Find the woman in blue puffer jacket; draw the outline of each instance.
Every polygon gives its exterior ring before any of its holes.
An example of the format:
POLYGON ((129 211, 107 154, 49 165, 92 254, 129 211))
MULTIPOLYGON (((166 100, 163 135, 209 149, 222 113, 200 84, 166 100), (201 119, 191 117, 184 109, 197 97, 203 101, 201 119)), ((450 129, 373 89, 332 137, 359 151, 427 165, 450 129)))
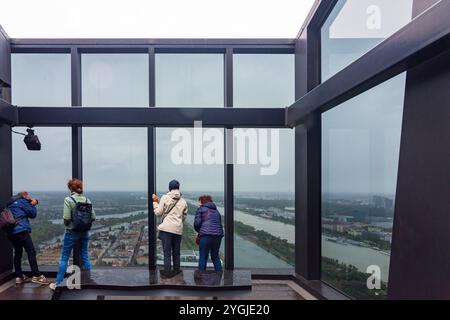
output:
POLYGON ((37 215, 37 209, 38 201, 36 198, 32 198, 27 192, 21 192, 12 198, 7 204, 8 209, 10 210, 16 220, 16 224, 12 229, 7 230, 8 238, 12 244, 14 249, 14 263, 17 285, 30 281, 37 284, 46 285, 50 283, 39 270, 36 256, 36 252, 31 235, 31 227, 29 219, 35 219, 37 215), (26 251, 33 278, 29 279, 22 270, 22 260, 23 250, 26 251))
POLYGON ((222 238, 224 234, 223 228, 221 220, 221 216, 216 206, 213 202, 212 197, 208 195, 203 195, 198 198, 200 206, 196 211, 194 223, 194 228, 198 233, 200 238, 199 249, 199 270, 206 270, 207 262, 209 255, 211 255, 211 259, 214 265, 215 271, 222 271, 222 264, 219 256, 219 252, 222 238))

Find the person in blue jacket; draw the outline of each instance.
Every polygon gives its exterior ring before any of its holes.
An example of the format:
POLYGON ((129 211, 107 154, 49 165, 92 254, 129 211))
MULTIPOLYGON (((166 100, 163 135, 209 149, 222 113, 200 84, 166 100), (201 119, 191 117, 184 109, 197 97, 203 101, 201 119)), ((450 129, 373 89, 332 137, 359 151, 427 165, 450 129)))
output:
POLYGON ((36 206, 38 205, 38 200, 30 197, 30 195, 26 192, 20 192, 19 194, 11 198, 7 205, 17 222, 14 227, 7 231, 9 241, 11 242, 14 248, 14 264, 16 279, 16 284, 20 284, 31 281, 23 272, 21 264, 22 260, 23 250, 27 252, 28 259, 32 274, 31 282, 38 284, 45 285, 49 284, 49 282, 39 270, 36 257, 36 251, 31 236, 31 226, 29 220, 36 218, 37 214, 36 206))
POLYGON ((219 212, 210 195, 204 195, 199 197, 199 207, 196 211, 194 223, 194 228, 198 233, 200 238, 199 245, 199 270, 203 271, 206 270, 207 262, 209 255, 211 255, 211 259, 213 263, 215 271, 222 271, 222 264, 219 255, 221 241, 224 235, 220 212, 219 212))

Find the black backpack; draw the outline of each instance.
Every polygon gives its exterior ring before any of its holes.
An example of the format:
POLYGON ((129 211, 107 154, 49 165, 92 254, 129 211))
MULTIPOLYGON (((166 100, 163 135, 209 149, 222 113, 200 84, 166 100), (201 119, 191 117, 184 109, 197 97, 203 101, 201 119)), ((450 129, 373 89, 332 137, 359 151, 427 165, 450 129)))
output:
POLYGON ((85 232, 90 230, 92 226, 93 219, 92 218, 92 204, 85 202, 78 202, 72 197, 70 197, 74 202, 76 204, 71 213, 72 230, 76 232, 85 232))

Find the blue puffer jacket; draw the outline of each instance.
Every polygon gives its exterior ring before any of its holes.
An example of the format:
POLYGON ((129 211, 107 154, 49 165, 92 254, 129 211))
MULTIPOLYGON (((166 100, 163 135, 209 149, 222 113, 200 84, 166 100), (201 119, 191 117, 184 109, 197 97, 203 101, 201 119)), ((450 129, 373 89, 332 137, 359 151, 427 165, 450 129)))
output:
POLYGON ((8 235, 12 235, 20 233, 25 231, 31 233, 31 226, 28 219, 34 219, 37 215, 37 211, 36 207, 32 206, 29 201, 28 201, 21 196, 14 196, 7 204, 7 206, 12 213, 16 219, 22 219, 18 223, 13 229, 8 232, 8 235))
POLYGON ((223 237, 224 235, 223 227, 221 221, 221 216, 215 204, 210 202, 203 205, 196 210, 195 218, 194 223, 194 228, 201 236, 206 235, 215 236, 219 236, 223 237))

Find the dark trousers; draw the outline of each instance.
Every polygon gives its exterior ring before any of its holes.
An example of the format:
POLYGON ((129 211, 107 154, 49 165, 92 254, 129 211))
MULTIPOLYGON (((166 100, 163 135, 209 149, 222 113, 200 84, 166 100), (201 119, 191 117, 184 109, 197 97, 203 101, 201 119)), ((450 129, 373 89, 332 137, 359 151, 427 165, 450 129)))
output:
POLYGON ((173 260, 173 270, 176 271, 180 270, 180 252, 181 242, 182 236, 177 234, 170 233, 162 231, 159 231, 159 238, 162 242, 162 244, 164 255, 164 271, 171 271, 171 257, 173 260))
POLYGON ((211 259, 214 265, 215 271, 222 271, 222 266, 219 254, 222 236, 212 236, 204 235, 200 236, 199 253, 199 270, 206 270, 208 258, 211 254, 211 259))
POLYGON ((21 263, 22 262, 23 250, 25 250, 27 254, 29 263, 33 276, 40 276, 41 274, 38 267, 36 256, 36 251, 31 237, 28 232, 21 232, 23 233, 16 234, 9 236, 9 240, 10 240, 14 248, 14 265, 16 277, 22 277, 23 273, 21 263))

